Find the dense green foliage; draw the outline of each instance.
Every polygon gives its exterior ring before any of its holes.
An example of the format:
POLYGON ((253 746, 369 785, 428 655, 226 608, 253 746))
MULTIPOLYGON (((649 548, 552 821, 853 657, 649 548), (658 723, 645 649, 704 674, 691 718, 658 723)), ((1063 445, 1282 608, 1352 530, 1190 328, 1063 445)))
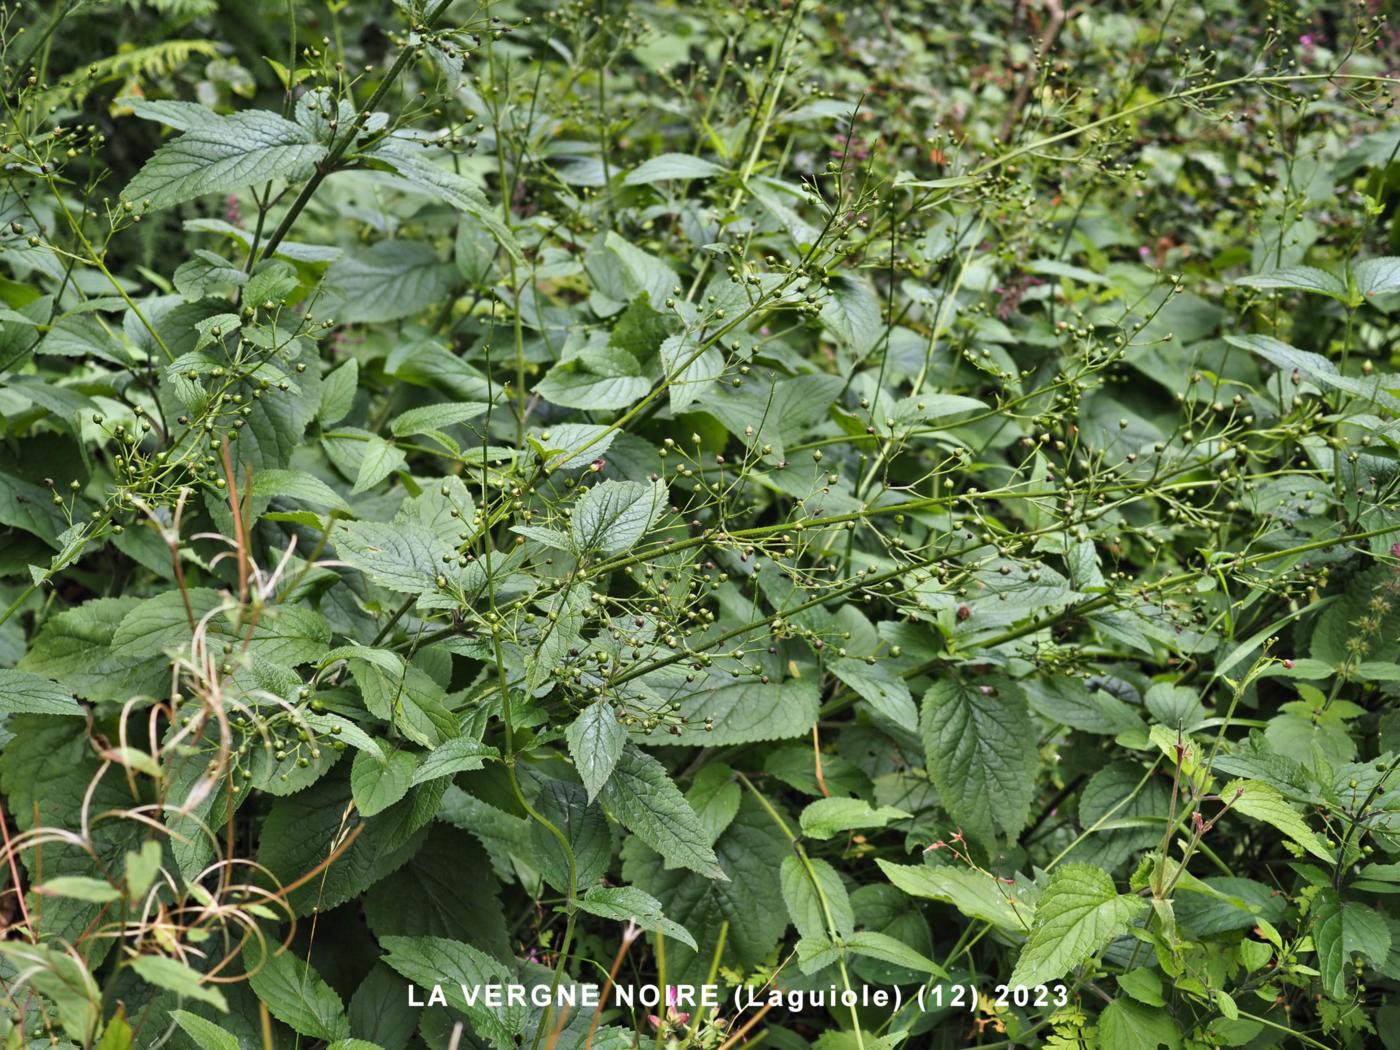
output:
POLYGON ((188 1049, 727 1048, 1400 1046, 1400 224, 1400 124, 1390 119, 1400 40, 1374 3, 726 2, 50 0, 0 8, 4 116, 0 165, 0 788, 4 803, 0 959, 4 1046, 188 1049), (577 985, 722 985, 719 1006, 544 1008, 462 993, 490 981, 572 993, 577 985), (797 995, 854 990, 857 1005, 797 995))

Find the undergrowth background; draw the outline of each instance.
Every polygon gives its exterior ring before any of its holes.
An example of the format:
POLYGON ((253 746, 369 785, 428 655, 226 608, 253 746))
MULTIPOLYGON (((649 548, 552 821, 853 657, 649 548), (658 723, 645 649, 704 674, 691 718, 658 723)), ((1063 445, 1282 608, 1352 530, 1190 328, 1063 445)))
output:
POLYGON ((0 787, 4 802, 0 959, 4 1044, 198 1049, 717 1048, 1400 1046, 1400 506, 1397 502, 1400 127, 1392 117, 1400 42, 1380 3, 975 3, 271 2, 53 0, 0 6, 4 124, 0 144, 0 787), (493 1006, 458 990, 495 981, 567 991, 576 984, 752 986, 745 1009, 493 1006), (446 1004, 410 1006, 408 985, 445 985, 446 1004), (839 994, 899 988, 900 1009, 839 994))

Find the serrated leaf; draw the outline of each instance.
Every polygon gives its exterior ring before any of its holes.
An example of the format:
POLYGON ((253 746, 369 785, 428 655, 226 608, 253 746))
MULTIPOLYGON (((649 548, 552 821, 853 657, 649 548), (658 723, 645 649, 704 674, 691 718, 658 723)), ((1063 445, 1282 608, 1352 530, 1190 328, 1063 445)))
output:
POLYGON ((458 278, 454 265, 441 261, 432 246, 417 242, 384 240, 362 250, 342 255, 327 270, 322 286, 322 297, 317 306, 317 315, 328 315, 338 322, 386 322, 408 317, 438 305, 447 299, 458 278))
POLYGON ((296 180, 308 176, 327 151, 304 128, 268 111, 254 110, 223 117, 207 117, 160 148, 126 186, 121 197, 139 206, 148 199, 153 209, 167 208, 210 193, 227 193, 260 182, 278 179, 296 180))
POLYGON ((83 717, 86 711, 77 701, 69 690, 41 676, 27 672, 9 669, 0 669, 0 713, 13 714, 39 714, 83 717))
POLYGON ((422 988, 441 984, 450 1006, 466 1014, 477 1034, 501 1050, 515 1050, 517 1036, 524 1031, 528 1014, 522 1005, 491 1008, 485 1005, 483 991, 488 984, 508 985, 516 978, 504 965, 465 943, 436 937, 405 937, 391 936, 381 938, 381 944, 388 954, 383 956, 383 963, 422 988))
POLYGON ((728 876, 721 868, 694 811, 658 761, 628 742, 619 756, 612 774, 602 786, 599 796, 604 806, 631 832, 662 856, 668 865, 685 867, 710 879, 727 880, 728 876))
POLYGON ((649 741, 656 744, 689 745, 702 747, 723 746, 800 737, 808 733, 817 720, 820 698, 816 680, 790 680, 765 684, 752 680, 734 682, 698 690, 682 698, 679 714, 688 720, 678 735, 659 728, 651 734, 649 741))
POLYGON ((1034 911, 1032 903, 1026 900, 1017 887, 1005 884, 990 874, 965 868, 922 865, 899 865, 881 859, 876 861, 884 873, 897 888, 912 896, 942 901, 952 905, 969 918, 982 920, 1008 932, 1024 934, 1030 925, 1034 911))
POLYGON ((266 959, 261 967, 250 974, 250 985, 272 1015, 303 1036, 330 1041, 349 1037, 350 1029, 341 998, 310 965, 289 951, 283 951, 266 959))
POLYGON ((425 433, 461 423, 484 414, 490 406, 483 402, 455 403, 431 405, 409 410, 397 416, 390 425, 391 432, 398 438, 425 433))
POLYGON ((1352 268, 1352 276, 1358 295, 1365 297, 1390 294, 1400 291, 1400 257, 1389 256, 1367 259, 1356 263, 1352 268))
POLYGON ((800 937, 811 938, 847 937, 853 932, 856 922, 849 895, 840 875, 830 863, 820 858, 808 858, 805 865, 800 857, 794 855, 783 858, 780 872, 780 884, 787 911, 800 937))
POLYGON ((433 780, 483 768, 488 759, 499 757, 499 749, 465 737, 457 737, 446 741, 433 749, 422 759, 412 777, 412 784, 416 786, 433 780))
POLYGON ((624 184, 628 186, 643 185, 667 180, 708 178, 723 173, 724 168, 696 156, 677 153, 663 153, 642 163, 625 177, 624 184))
POLYGON ((606 480, 592 487, 580 498, 574 508, 571 526, 571 538, 576 549, 582 553, 600 552, 607 554, 626 549, 642 538, 665 508, 666 486, 659 482, 647 486, 641 483, 606 480))
POLYGON ((1035 788, 1037 762, 1035 729, 1019 686, 1007 679, 995 676, 971 682, 951 677, 935 683, 923 697, 921 728, 929 773, 950 816, 970 834, 989 847, 995 842, 997 829, 1014 836, 1025 826, 1035 788))
POLYGON ((1118 894, 1111 878, 1102 871, 1085 865, 1066 864, 1055 871, 1037 904, 1033 927, 1008 983, 1034 985, 1059 979, 1126 931, 1130 922, 1148 908, 1147 900, 1134 896, 1118 894))
POLYGON ((1330 865, 1335 856, 1318 835, 1309 828, 1303 818, 1274 787, 1257 781, 1235 780, 1224 786, 1220 792, 1220 797, 1231 804, 1233 810, 1271 825, 1314 855, 1330 865))
POLYGON ((417 756, 411 752, 399 750, 380 757, 368 751, 358 751, 352 764, 351 779, 352 792, 358 809, 365 818, 378 814, 403 798, 413 783, 418 764, 417 756))
POLYGON ((629 920, 646 929, 661 933, 668 938, 679 941, 693 950, 697 950, 697 944, 688 930, 665 917, 660 903, 654 897, 635 887, 614 887, 592 886, 579 902, 579 906, 585 911, 598 916, 625 922, 629 920))
POLYGON ((1325 295, 1345 302, 1348 298, 1346 285, 1341 279, 1326 271, 1310 266, 1294 266, 1239 278, 1235 283, 1240 285, 1269 290, 1299 290, 1325 295))
POLYGON ((873 807, 862 798, 821 798, 807 805, 800 815, 800 823, 804 836, 826 840, 844 831, 862 828, 884 828, 890 821, 910 818, 911 814, 893 807, 873 807))
POLYGON ((403 451, 376 436, 371 438, 366 444, 360 463, 352 493, 357 494, 371 489, 396 471, 403 469, 407 460, 403 451))
POLYGON ((441 554, 448 552, 447 545, 422 526, 409 523, 386 524, 374 522, 341 522, 332 536, 339 557, 352 567, 359 570, 377 584, 402 593, 430 593, 437 591, 436 578, 442 570, 441 554))
POLYGON ((323 380, 317 417, 323 425, 329 426, 339 422, 350 412, 358 385, 359 375, 358 362, 353 358, 349 358, 345 363, 328 373, 323 380))
POLYGON ((241 1050, 237 1037, 222 1027, 198 1015, 182 1010, 172 1010, 169 1015, 200 1050, 241 1050))
POLYGON ((929 958, 895 938, 877 931, 863 930, 845 938, 844 945, 846 949, 858 955, 889 963, 919 972, 946 978, 948 973, 929 958))
POLYGON ((627 741, 627 733, 607 699, 600 699, 583 710, 570 725, 567 731, 569 750, 590 802, 595 799, 611 775, 627 741))

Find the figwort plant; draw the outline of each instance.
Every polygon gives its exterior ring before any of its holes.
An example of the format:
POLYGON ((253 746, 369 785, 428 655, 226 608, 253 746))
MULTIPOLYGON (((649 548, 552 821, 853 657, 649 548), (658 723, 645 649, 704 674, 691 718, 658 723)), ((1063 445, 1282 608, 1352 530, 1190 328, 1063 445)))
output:
POLYGON ((335 1050, 1005 1047, 1400 1047, 1400 373, 1400 123, 1400 39, 1377 3, 834 4, 807 0, 640 2, 13 0, 0 6, 0 1032, 8 1047, 231 1049, 316 1044, 335 1050))

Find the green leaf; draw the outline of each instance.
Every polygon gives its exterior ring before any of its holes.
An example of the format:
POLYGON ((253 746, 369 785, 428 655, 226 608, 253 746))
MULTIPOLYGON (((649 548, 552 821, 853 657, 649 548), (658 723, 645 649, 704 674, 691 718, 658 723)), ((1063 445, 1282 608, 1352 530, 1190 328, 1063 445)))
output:
POLYGON ((198 1015, 182 1010, 171 1010, 170 1016, 200 1050, 241 1050, 237 1037, 222 1027, 198 1015))
POLYGON ((549 370, 536 387, 536 392, 552 404, 564 407, 595 410, 613 410, 625 408, 644 397, 651 388, 652 380, 645 376, 637 359, 621 348, 611 347, 559 362, 549 370))
POLYGON ((349 507, 343 498, 321 479, 305 472, 275 468, 266 468, 253 473, 252 495, 266 500, 275 497, 294 500, 314 506, 349 512, 349 507))
POLYGON ((365 446, 352 492, 356 494, 368 491, 395 472, 404 468, 407 458, 404 452, 379 437, 372 437, 365 446))
POLYGON ((350 1029, 341 998, 310 965, 288 950, 268 958, 250 976, 251 987, 273 1016, 304 1036, 331 1041, 350 1037, 350 1029))
POLYGON ((1318 858, 1330 864, 1334 861, 1334 854, 1316 833, 1309 828, 1301 815, 1270 785, 1254 781, 1236 780, 1224 786, 1220 792, 1220 797, 1230 803, 1233 810, 1271 825, 1318 858))
POLYGON ((11 714, 40 714, 85 717, 85 710, 67 689, 38 675, 18 670, 0 669, 0 712, 11 714))
POLYGON ((858 955, 889 963, 919 972, 947 978, 948 973, 926 956, 891 936, 875 931, 864 930, 845 938, 844 945, 850 951, 858 955))
POLYGON ((339 523, 332 536, 338 556, 353 568, 358 569, 374 582, 389 589, 405 593, 432 593, 437 591, 436 578, 443 570, 442 555, 451 549, 423 526, 403 522, 392 524, 356 521, 339 523))
POLYGON ((625 177, 624 184, 628 186, 643 185, 670 180, 707 178, 724 172, 723 168, 713 163, 691 155, 676 153, 664 153, 646 160, 625 177))
POLYGON ((612 775, 602 786, 599 796, 603 804, 625 827, 662 856, 669 865, 685 867, 710 879, 723 880, 729 878, 720 866, 694 811, 667 774, 661 763, 628 742, 618 758, 612 775))
POLYGON ((1325 295, 1344 302, 1348 300, 1347 288, 1342 280, 1329 272, 1310 266, 1295 266, 1239 278, 1235 283, 1251 287, 1270 290, 1300 290, 1325 295))
POLYGON ((228 1007, 224 996, 216 987, 202 983, 202 974, 174 959, 157 955, 138 955, 129 961, 130 967, 146 981, 172 992, 183 998, 205 1002, 225 1012, 228 1007))
POLYGON ((566 733, 570 753, 590 802, 595 799, 612 774, 627 740, 627 730, 622 725, 608 700, 604 698, 596 701, 582 711, 570 725, 566 733))
POLYGON ((1357 954, 1364 954, 1374 967, 1383 967, 1390 952, 1392 937, 1386 918, 1366 905, 1356 902, 1343 902, 1331 886, 1324 886, 1319 891, 1312 905, 1311 928, 1321 982, 1327 995, 1336 1000, 1348 999, 1347 978, 1353 972, 1352 959, 1357 954))
POLYGON ((783 858, 780 873, 780 884, 787 911, 800 937, 812 938, 847 937, 853 932, 856 922, 849 895, 839 873, 826 859, 808 858, 806 865, 796 854, 783 858), (830 929, 826 918, 830 914, 830 929))
POLYGON ((1358 295, 1368 298, 1379 295, 1391 294, 1400 291, 1400 257, 1391 256, 1367 259, 1356 263, 1352 268, 1352 276, 1358 295))
POLYGON ((765 684, 750 679, 699 689, 681 699, 679 714, 688 720, 678 735, 660 727, 649 735, 648 742, 660 745, 726 746, 772 740, 795 738, 808 734, 817 720, 820 698, 816 680, 793 679, 765 684))
POLYGON ((431 405, 408 410, 397 416, 390 424, 391 432, 397 437, 424 434, 473 419, 485 413, 490 406, 482 401, 431 405))
POLYGON ((105 880, 83 876, 62 876, 45 881, 34 889, 37 893, 48 896, 65 897, 93 902, 102 903, 116 900, 121 897, 121 892, 105 880))
POLYGON ((381 758, 367 751, 358 751, 352 764, 351 784, 356 806, 364 817, 373 816, 388 808, 405 796, 413 782, 418 763, 417 755, 406 751, 394 751, 381 758))
POLYGON ((851 274, 841 274, 832 280, 829 294, 821 309, 821 318, 825 326, 840 342, 857 355, 868 353, 885 334, 885 325, 881 317, 880 304, 868 282, 851 274))
POLYGON ((457 737, 446 741, 433 749, 422 760, 412 778, 413 786, 458 773, 478 770, 484 767, 487 759, 499 757, 499 749, 465 737, 457 737))
POLYGON ((695 934, 700 950, 695 953, 676 943, 666 945, 667 974, 676 973, 675 979, 704 980, 718 944, 721 925, 729 923, 721 962, 746 969, 757 965, 772 954, 789 922, 779 882, 780 864, 791 852, 791 844, 767 811, 751 796, 746 794, 733 821, 714 843, 715 854, 732 881, 714 881, 683 869, 668 867, 661 857, 635 836, 628 839, 623 850, 622 877, 660 900, 668 916, 695 934))
POLYGON ((298 916, 316 909, 327 910, 349 900, 396 871, 413 856, 425 835, 427 824, 433 819, 446 786, 445 780, 412 789, 408 796, 378 816, 365 821, 346 814, 353 797, 347 777, 334 770, 308 788, 274 802, 262 826, 257 858, 282 884, 293 882, 323 863, 346 833, 363 824, 363 832, 326 867, 322 876, 288 894, 288 902, 298 916))
POLYGON ((457 720, 445 705, 446 694, 433 678, 417 666, 407 664, 401 674, 388 673, 378 665, 352 660, 349 665, 352 676, 359 686, 367 708, 377 717, 391 722, 408 739, 425 747, 435 747, 452 737, 457 731, 457 720))
POLYGON ((879 858, 876 863, 894 885, 909 895, 946 902, 969 918, 984 921, 1009 933, 1024 934, 1030 927, 1034 911, 1033 902, 1027 900, 1021 887, 1006 884, 991 874, 962 867, 917 865, 899 865, 879 858))
POLYGON ((661 904, 654 897, 635 887, 614 887, 592 886, 579 902, 579 907, 591 914, 620 921, 632 921, 642 927, 662 934, 668 938, 679 941, 695 951, 698 946, 688 930, 664 916, 661 904))
POLYGON ((639 541, 665 509, 667 496, 665 483, 656 482, 649 485, 633 482, 606 480, 587 490, 574 507, 571 528, 571 537, 576 550, 582 553, 600 552, 608 555, 627 548, 639 541))
POLYGON ((1162 1046, 1175 1050, 1181 1046, 1181 1033, 1176 1023, 1165 1009, 1150 1006, 1121 997, 1108 1005, 1099 1017, 1099 1037, 1102 1050, 1156 1050, 1162 1046))
POLYGON ((385 322, 413 316, 446 301, 458 280, 455 267, 440 260, 435 250, 428 244, 384 239, 365 249, 343 255, 330 266, 323 281, 321 299, 317 306, 317 314, 331 317, 337 322, 385 322))
POLYGON ((257 110, 221 117, 207 117, 160 148, 128 184, 120 196, 139 207, 148 199, 153 209, 167 208, 208 194, 231 192, 259 182, 282 179, 295 181, 310 175, 315 164, 326 156, 326 149, 305 129, 273 113, 257 110))
POLYGON ((1065 864, 1055 871, 1037 905, 1033 927, 1008 983, 1031 985, 1057 980, 1126 932, 1128 925, 1148 907, 1147 901, 1135 896, 1118 894, 1110 877, 1102 871, 1085 865, 1065 864))
POLYGON ((508 984, 515 979, 513 974, 502 964, 465 943, 436 937, 381 937, 381 945, 386 951, 382 962, 421 988, 441 984, 450 1005, 467 1016, 477 1034, 501 1050, 515 1050, 518 1036, 525 1030, 528 1014, 523 1006, 486 1007, 481 991, 489 983, 508 984), (467 994, 475 993, 469 1000, 467 994))
POLYGON ((860 828, 883 828, 891 821, 909 818, 911 814, 893 807, 872 808, 864 799, 831 797, 819 799, 807 805, 800 815, 800 823, 804 836, 821 839, 828 839, 843 831, 860 828))
POLYGON ((340 422, 350 412, 358 386, 359 376, 359 364, 354 358, 350 358, 343 364, 327 374, 322 382, 320 402, 317 417, 324 427, 340 422))
POLYGON ((1037 764, 1036 731, 1019 686, 1004 677, 990 676, 973 682, 951 677, 936 682, 924 695, 921 718, 922 734, 929 773, 950 816, 974 838, 991 848, 998 829, 1013 837, 1025 826, 1035 788, 1037 764))

